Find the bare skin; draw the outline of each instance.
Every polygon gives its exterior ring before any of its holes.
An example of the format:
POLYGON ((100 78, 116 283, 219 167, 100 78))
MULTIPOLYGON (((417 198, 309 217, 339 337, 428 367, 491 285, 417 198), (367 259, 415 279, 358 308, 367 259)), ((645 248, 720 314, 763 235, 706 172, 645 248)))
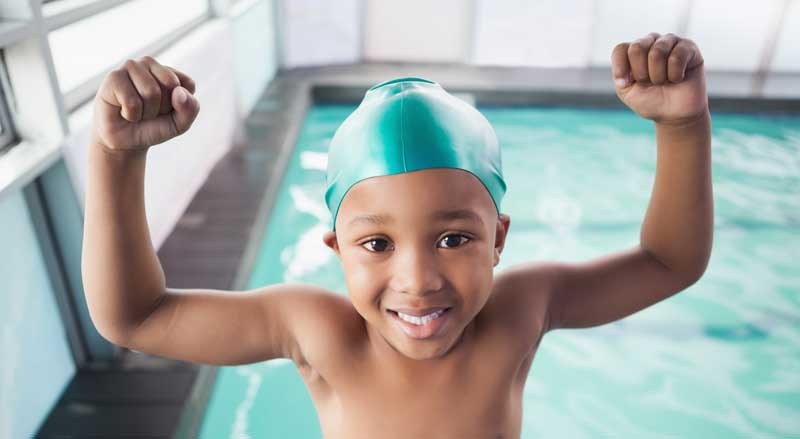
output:
POLYGON ((148 57, 127 63, 108 76, 97 94, 87 197, 82 269, 86 297, 93 322, 104 337, 116 344, 148 353, 200 363, 232 365, 285 357, 294 361, 311 394, 326 438, 405 437, 511 438, 520 436, 523 387, 543 334, 555 329, 592 327, 618 320, 667 298, 695 283, 704 273, 711 253, 713 226, 710 156, 710 125, 701 54, 692 41, 672 35, 652 35, 616 46, 612 54, 612 76, 629 80, 616 86, 618 97, 642 117, 655 121, 658 153, 655 183, 637 246, 584 263, 530 262, 512 266, 495 274, 510 225, 509 215, 497 213, 488 193, 474 176, 459 169, 432 169, 372 178, 357 183, 343 200, 335 229, 322 238, 342 262, 349 298, 310 284, 280 284, 239 292, 168 288, 149 236, 144 207, 144 173, 147 148, 187 131, 199 110, 191 78, 148 57), (396 310, 420 317, 435 308, 447 310, 436 320, 423 326, 400 323, 396 310), (184 103, 177 98, 183 90, 190 94, 184 103))

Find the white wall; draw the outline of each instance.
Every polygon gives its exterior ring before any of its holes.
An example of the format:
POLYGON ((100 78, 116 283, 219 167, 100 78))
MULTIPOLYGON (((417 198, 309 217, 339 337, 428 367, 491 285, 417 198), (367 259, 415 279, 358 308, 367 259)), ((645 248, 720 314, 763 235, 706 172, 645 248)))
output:
POLYGON ((507 66, 566 67, 609 66, 611 50, 618 42, 631 41, 652 32, 673 33, 694 39, 703 51, 707 70, 756 71, 763 59, 769 60, 770 35, 780 27, 771 66, 774 71, 800 71, 800 1, 792 0, 655 0, 644 2, 640 0, 409 0, 401 2, 378 0, 346 0, 335 2, 323 0, 278 0, 283 12, 280 17, 283 36, 281 47, 285 68, 366 61, 433 62, 507 66))
POLYGON ((796 72, 800 70, 800 1, 794 0, 789 4, 788 9, 783 17, 782 31, 777 40, 772 68, 775 71, 787 72, 792 71, 796 72))
POLYGON ((598 0, 596 2, 592 27, 590 64, 602 66, 610 65, 611 52, 616 44, 646 35, 651 32, 666 33, 678 33, 681 26, 682 17, 690 0, 650 0, 645 2, 638 0, 598 0))
POLYGON ((362 0, 282 0, 279 5, 279 32, 282 42, 282 65, 288 68, 315 65, 351 63, 360 61, 362 40, 361 27, 362 0))
POLYGON ((472 3, 461 0, 407 0, 400 2, 390 2, 382 0, 367 0, 365 6, 364 60, 370 61, 395 60, 446 62, 468 62, 471 46, 471 23, 473 12, 472 3))
POLYGON ((592 0, 547 0, 532 2, 521 0, 478 0, 475 28, 475 45, 473 63, 484 65, 536 66, 549 67, 578 67, 588 65, 592 17, 592 0))
POLYGON ((777 23, 775 19, 784 0, 761 0, 757 2, 749 0, 695 0, 690 19, 687 36, 695 41, 703 53, 706 69, 750 71, 756 70, 766 47, 767 40, 771 27, 777 23))
POLYGON ((278 65, 276 33, 274 32, 275 16, 275 3, 271 0, 262 0, 240 15, 233 18, 234 67, 236 92, 238 103, 239 114, 243 117, 249 113, 277 71, 278 65))
MULTIPOLYGON (((275 73, 277 62, 275 58, 272 15, 273 1, 266 0, 258 2, 239 17, 215 19, 201 26, 164 52, 155 56, 158 61, 183 71, 195 80, 197 87, 195 94, 200 102, 201 110, 191 129, 182 135, 164 143, 151 147, 148 153, 145 183, 145 199, 148 223, 154 248, 160 248, 219 159, 227 153, 234 143, 239 122, 251 109, 275 73)), ((70 134, 64 143, 63 151, 73 184, 82 206, 85 198, 87 151, 91 127, 92 103, 88 102, 70 116, 70 134)))
POLYGON ((202 15, 208 8, 207 0, 174 0, 167 2, 161 0, 138 0, 115 7, 96 15, 86 18, 79 23, 61 28, 49 33, 48 38, 60 87, 63 92, 67 92, 78 86, 90 76, 105 69, 111 63, 116 61, 125 54, 134 52, 143 46, 174 30, 193 18, 202 15), (148 19, 147 27, 143 29, 141 24, 142 16, 158 9, 158 15, 148 19), (96 38, 97 34, 107 36, 103 38, 96 38))
MULTIPOLYGON (((220 19, 202 26, 165 52, 155 57, 160 62, 185 72, 194 79, 197 85, 196 95, 200 103, 200 112, 190 130, 182 135, 164 143, 151 147, 148 153, 145 183, 145 197, 147 216, 154 248, 160 247, 217 161, 231 147, 235 122, 238 112, 235 100, 232 33, 230 24, 220 19)), ((70 122, 71 133, 64 143, 64 156, 79 199, 84 204, 87 172, 87 149, 90 139, 92 107, 93 103, 89 102, 71 115, 70 122)))

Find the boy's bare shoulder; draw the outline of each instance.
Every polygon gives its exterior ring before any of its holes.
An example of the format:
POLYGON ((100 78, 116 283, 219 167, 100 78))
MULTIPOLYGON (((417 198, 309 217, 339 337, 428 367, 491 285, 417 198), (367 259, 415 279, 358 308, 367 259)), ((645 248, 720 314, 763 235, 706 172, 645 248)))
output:
MULTIPOLYGON (((347 296, 316 285, 301 283, 285 284, 284 306, 279 310, 283 315, 279 317, 285 322, 296 343, 292 359, 299 367, 312 365, 334 353, 353 347, 365 336, 363 321, 347 296)), ((268 307, 270 295, 265 293, 263 303, 268 307)), ((267 286, 264 290, 271 288, 267 286)))
POLYGON ((523 263, 509 267, 495 274, 490 298, 482 312, 486 320, 492 322, 495 326, 508 331, 527 346, 541 338, 547 330, 547 313, 550 296, 553 290, 553 282, 557 267, 553 262, 524 262, 523 263))

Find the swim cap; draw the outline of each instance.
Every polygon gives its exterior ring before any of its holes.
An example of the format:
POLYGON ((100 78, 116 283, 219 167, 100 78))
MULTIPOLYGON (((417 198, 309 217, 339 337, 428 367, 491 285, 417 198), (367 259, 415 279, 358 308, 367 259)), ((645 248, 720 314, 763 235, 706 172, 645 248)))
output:
POLYGON ((476 176, 488 191, 499 214, 501 200, 506 191, 506 185, 502 177, 500 149, 496 135, 488 120, 472 106, 445 91, 438 83, 421 78, 408 77, 385 81, 370 88, 357 108, 338 128, 330 144, 327 164, 325 201, 332 214, 333 231, 342 200, 353 185, 367 178, 434 168, 456 168, 465 170, 476 176))

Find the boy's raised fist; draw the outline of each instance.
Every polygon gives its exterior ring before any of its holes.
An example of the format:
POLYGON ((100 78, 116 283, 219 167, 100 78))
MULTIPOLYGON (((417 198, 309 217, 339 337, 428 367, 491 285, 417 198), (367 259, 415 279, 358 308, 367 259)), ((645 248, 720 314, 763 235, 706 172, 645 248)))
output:
POLYGON ((173 68, 161 64, 148 55, 136 60, 129 59, 118 68, 113 70, 106 76, 95 97, 94 115, 92 136, 94 141, 114 152, 144 151, 151 146, 164 142, 187 131, 199 112, 199 102, 193 95, 195 91, 195 83, 189 76, 173 68))
POLYGON ((615 46, 611 54, 612 73, 618 97, 630 108, 642 117, 659 123, 670 124, 688 123, 704 116, 708 109, 702 56, 694 41, 669 33, 662 35, 654 32, 631 42, 624 42, 615 46))

